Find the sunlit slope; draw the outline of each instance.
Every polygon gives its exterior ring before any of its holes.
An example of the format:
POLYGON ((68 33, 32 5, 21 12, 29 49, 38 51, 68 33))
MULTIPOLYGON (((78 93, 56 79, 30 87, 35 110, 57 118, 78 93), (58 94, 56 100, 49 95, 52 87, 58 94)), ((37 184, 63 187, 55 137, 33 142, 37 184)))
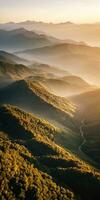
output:
POLYGON ((0 78, 5 79, 6 77, 12 80, 15 80, 24 78, 31 75, 32 74, 32 70, 25 66, 20 64, 14 64, 2 62, 0 60, 0 78))
POLYGON ((32 73, 32 71, 27 67, 22 64, 28 64, 27 61, 18 57, 13 54, 3 51, 0 51, 0 88, 3 87, 11 82, 15 80, 24 78, 31 75, 32 73))
POLYGON ((31 69, 30 69, 24 65, 21 64, 11 63, 8 61, 8 63, 4 61, 1 61, 0 59, 0 88, 4 87, 12 82, 16 80, 19 80, 27 77, 32 75, 32 73, 33 73, 31 69))
POLYGON ((33 81, 28 81, 23 80, 15 82, 14 83, 5 88, 0 91, 1 96, 0 101, 1 105, 3 103, 9 103, 15 105, 17 105, 25 110, 29 111, 43 117, 43 118, 47 119, 56 123, 59 123, 65 126, 74 127, 73 117, 75 110, 75 108, 73 104, 69 101, 64 99, 65 98, 58 97, 49 93, 45 88, 38 83, 33 81))
POLYGON ((2 194, 8 198, 10 194, 12 198, 15 194, 15 199, 29 197, 31 198, 32 194, 37 195, 37 199, 39 198, 38 195, 41 195, 41 190, 40 192, 42 186, 48 191, 48 187, 50 191, 45 194, 45 189, 44 189, 42 193, 48 198, 49 194, 50 199, 54 199, 58 198, 63 199, 74 199, 73 194, 66 190, 66 187, 72 189, 76 197, 80 197, 80 199, 94 199, 99 197, 100 179, 100 174, 94 171, 94 169, 80 160, 70 153, 57 145, 48 136, 52 134, 60 134, 58 133, 54 132, 55 128, 47 122, 41 120, 36 118, 36 117, 26 113, 16 107, 5 105, 0 108, 0 127, 2 134, 0 134, 1 155, 2 167, 3 172, 2 175, 2 194), (58 186, 50 178, 51 175, 57 184, 63 185, 64 189, 58 186), (4 188, 4 184, 7 180, 6 190, 4 188), (45 133, 48 127, 48 135, 45 133), (17 192, 18 187, 22 189, 17 192), (7 138, 4 138, 5 134, 7 138), (9 186, 9 182, 10 184, 12 187, 9 186), (9 168, 9 173, 7 172, 9 168), (5 178, 3 177, 5 173, 5 178), (7 193, 4 191, 8 191, 7 193))
POLYGON ((33 199, 33 198, 38 200, 41 198, 46 200, 47 199, 54 199, 58 198, 66 200, 75 199, 74 196, 73 192, 72 192, 68 189, 58 186, 56 182, 52 180, 52 177, 36 168, 37 159, 29 152, 27 148, 26 148, 22 145, 20 145, 15 142, 9 140, 8 138, 4 137, 4 133, 0 134, 0 147, 1 145, 0 155, 2 172, 0 168, 1 173, 0 198, 3 199, 16 199, 14 200, 20 199, 18 200, 27 199, 33 199))

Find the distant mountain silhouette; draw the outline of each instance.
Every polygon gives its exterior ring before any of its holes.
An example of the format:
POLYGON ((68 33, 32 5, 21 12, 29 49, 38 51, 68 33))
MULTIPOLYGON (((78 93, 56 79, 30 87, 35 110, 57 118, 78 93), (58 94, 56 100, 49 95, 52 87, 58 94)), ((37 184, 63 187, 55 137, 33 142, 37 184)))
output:
POLYGON ((54 44, 58 42, 59 40, 55 39, 57 38, 47 36, 44 34, 40 34, 30 31, 23 29, 25 28, 21 28, 19 29, 8 31, 4 30, 0 30, 0 48, 7 51, 7 50, 14 51, 24 50, 28 48, 30 49, 31 48, 43 47, 44 46, 54 44))
POLYGON ((100 47, 100 23, 82 24, 77 24, 70 22, 59 23, 57 24, 52 23, 48 23, 32 21, 24 21, 26 22, 14 23, 0 24, 0 29, 12 30, 13 29, 20 28, 22 27, 28 29, 26 30, 30 30, 47 34, 47 35, 51 35, 60 39, 68 39, 76 41, 81 42, 81 41, 89 44, 89 45, 98 46, 100 47))

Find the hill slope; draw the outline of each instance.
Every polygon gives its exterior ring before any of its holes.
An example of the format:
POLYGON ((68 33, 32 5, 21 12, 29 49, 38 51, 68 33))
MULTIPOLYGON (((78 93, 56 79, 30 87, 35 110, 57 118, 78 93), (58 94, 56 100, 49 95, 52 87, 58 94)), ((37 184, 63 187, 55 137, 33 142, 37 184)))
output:
POLYGON ((99 88, 88 92, 86 92, 84 93, 79 95, 73 96, 70 98, 77 106, 78 107, 79 107, 80 112, 83 116, 83 118, 85 117, 87 121, 96 121, 100 120, 100 108, 99 110, 100 106, 99 104, 100 102, 100 90, 99 88), (89 111, 87 114, 87 110, 89 110, 89 111))
POLYGON ((66 122, 73 127, 74 126, 72 120, 73 115, 75 111, 75 107, 68 101, 63 98, 55 96, 49 93, 42 85, 38 83, 33 81, 28 81, 22 80, 20 81, 14 82, 14 83, 3 89, 1 89, 0 94, 1 94, 0 103, 8 103, 12 104, 17 105, 22 108, 29 111, 41 116, 44 118, 48 119, 48 120, 60 123, 64 125, 66 125, 66 122))
POLYGON ((100 166, 100 147, 99 149, 100 143, 100 89, 97 89, 90 92, 83 93, 83 94, 72 97, 71 96, 71 101, 75 103, 78 109, 78 112, 76 116, 78 120, 82 119, 82 120, 84 119, 85 124, 83 128, 85 140, 85 142, 83 146, 83 151, 87 154, 97 162, 98 162, 100 166))
POLYGON ((11 62, 7 61, 9 62, 5 62, 5 58, 4 61, 1 61, 3 59, 0 59, 0 84, 0 88, 4 87, 8 85, 14 81, 22 79, 27 77, 33 74, 33 70, 29 69, 31 68, 25 66, 25 65, 13 63, 13 61, 11 62))
POLYGON ((62 142, 62 146, 63 145, 74 151, 76 151, 77 150, 80 143, 80 139, 79 130, 74 119, 75 108, 73 104, 69 101, 68 100, 61 97, 56 96, 48 92, 39 82, 31 81, 20 80, 15 82, 4 88, 0 90, 0 104, 4 104, 4 103, 18 106, 24 110, 34 114, 37 116, 41 117, 43 119, 47 120, 56 126, 60 128, 61 133, 59 138, 59 140, 57 136, 56 140, 59 142, 63 141, 62 142))
POLYGON ((45 133, 46 127, 48 127, 48 134, 51 129, 52 125, 47 126, 49 124, 38 119, 33 116, 26 113, 15 107, 5 105, 0 108, 0 130, 1 128, 0 137, 1 152, 2 174, 2 189, 1 191, 5 199, 10 195, 10 197, 14 197, 16 199, 24 199, 31 198, 34 193, 37 200, 41 197, 41 188, 43 185, 43 195, 47 195, 42 199, 48 198, 48 194, 50 199, 69 199, 74 199, 73 193, 67 190, 68 187, 74 191, 75 196, 81 199, 94 199, 99 197, 100 179, 100 174, 93 170, 94 169, 77 158, 67 151, 55 144, 45 133), (63 188, 57 186, 55 182, 57 182, 59 186, 60 185, 64 185, 63 188), (6 191, 4 188, 4 184, 7 180, 7 184, 5 185, 6 191), (50 176, 56 181, 54 182, 50 177, 50 176), (37 127, 37 122, 40 124, 37 127), (41 123, 42 121, 42 130, 41 127, 41 123), (7 172, 9 168, 9 173, 7 172))
POLYGON ((31 75, 32 74, 32 70, 25 66, 20 64, 13 64, 2 62, 0 60, 0 78, 2 78, 2 79, 6 77, 8 77, 10 79, 15 80, 23 78, 31 75))

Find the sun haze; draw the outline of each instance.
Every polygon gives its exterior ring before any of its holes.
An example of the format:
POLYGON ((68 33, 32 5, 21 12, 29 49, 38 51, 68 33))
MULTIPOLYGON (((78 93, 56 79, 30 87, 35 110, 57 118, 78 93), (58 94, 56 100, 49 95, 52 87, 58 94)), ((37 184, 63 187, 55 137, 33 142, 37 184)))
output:
POLYGON ((11 21, 15 21, 15 22, 27 20, 32 20, 48 22, 52 22, 57 23, 67 21, 72 21, 77 23, 81 23, 90 22, 90 23, 100 21, 100 1, 98 0, 57 0, 53 1, 45 0, 22 0, 24 1, 16 0, 0 0, 0 16, 1 14, 0 21, 1 23, 11 21), (58 14, 59 12, 59 16, 58 14))

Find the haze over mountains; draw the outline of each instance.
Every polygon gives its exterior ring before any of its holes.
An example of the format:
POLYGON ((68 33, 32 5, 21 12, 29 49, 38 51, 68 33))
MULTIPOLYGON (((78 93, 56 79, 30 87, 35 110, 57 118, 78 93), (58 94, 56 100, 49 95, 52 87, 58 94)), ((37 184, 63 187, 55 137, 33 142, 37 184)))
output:
POLYGON ((99 46, 100 48, 100 23, 86 24, 76 24, 71 22, 59 23, 58 24, 48 23, 32 21, 24 21, 26 22, 15 23, 11 22, 6 24, 0 24, 0 29, 10 30, 18 28, 22 28, 22 27, 28 30, 35 31, 40 33, 44 33, 48 35, 53 35, 51 36, 56 37, 60 39, 64 39, 64 40, 68 39, 80 42, 81 41, 89 44, 90 45, 95 46, 99 46))
POLYGON ((11 31, 1 30, 0 31, 0 48, 7 51, 8 50, 13 51, 17 51, 27 49, 41 47, 48 45, 49 45, 59 42, 57 41, 60 41, 55 38, 47 36, 44 34, 40 34, 30 31, 27 30, 23 28, 19 28, 21 29, 16 29, 11 31))
POLYGON ((36 75, 35 79, 38 80, 39 80, 39 82, 43 85, 52 93, 58 96, 60 96, 65 97, 75 95, 88 91, 95 89, 95 87, 91 85, 90 85, 82 79, 77 76, 71 75, 66 76, 62 77, 53 77, 53 78, 49 76, 50 77, 42 77, 42 75, 41 75, 37 77, 36 75))
POLYGON ((100 49, 98 48, 91 47, 84 45, 79 45, 64 43, 60 44, 58 44, 41 48, 26 50, 22 52, 19 52, 17 55, 24 57, 22 58, 26 57, 27 59, 34 60, 34 59, 38 62, 39 62, 55 66, 68 71, 76 75, 80 76, 91 83, 98 85, 100 84, 99 74, 100 72, 100 49))
POLYGON ((26 21, 28 22, 0 24, 0 113, 0 151, 1 171, 0 200, 6 200, 10 199, 19 200, 50 200, 89 200, 100 199, 100 110, 100 46, 99 30, 100 24, 91 24, 77 25, 72 23, 50 24, 40 22, 36 22, 26 21), (88 44, 99 46, 97 47, 92 47, 88 44))

